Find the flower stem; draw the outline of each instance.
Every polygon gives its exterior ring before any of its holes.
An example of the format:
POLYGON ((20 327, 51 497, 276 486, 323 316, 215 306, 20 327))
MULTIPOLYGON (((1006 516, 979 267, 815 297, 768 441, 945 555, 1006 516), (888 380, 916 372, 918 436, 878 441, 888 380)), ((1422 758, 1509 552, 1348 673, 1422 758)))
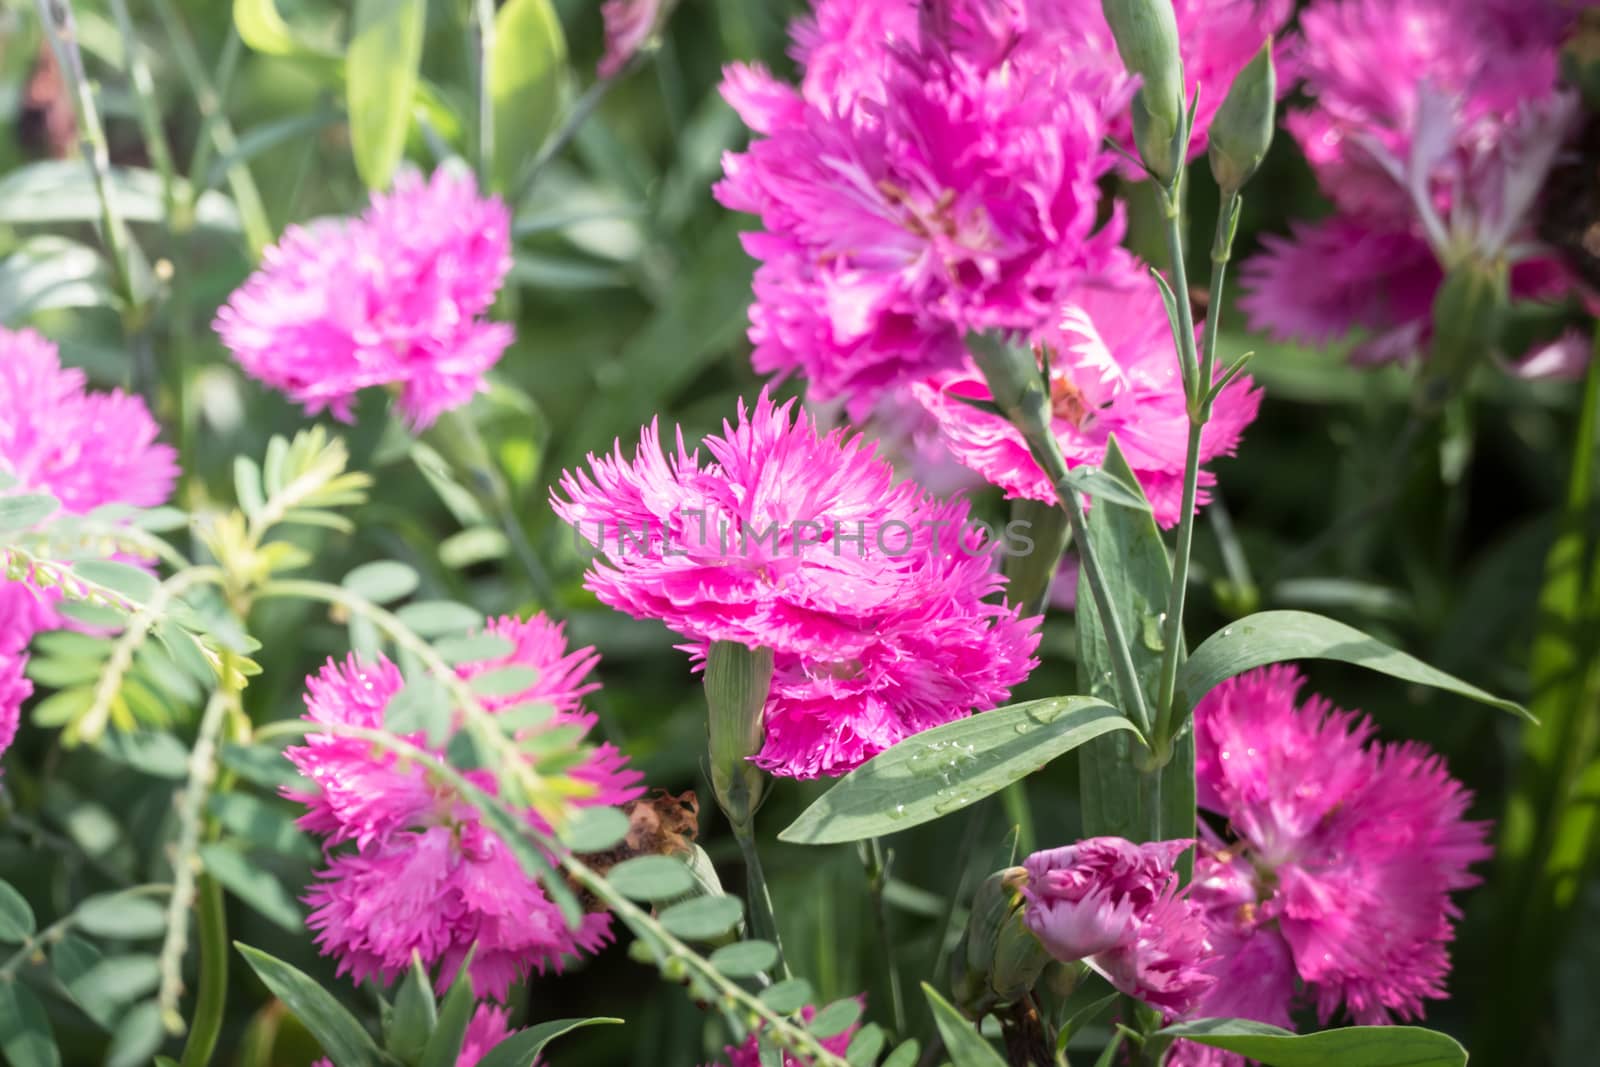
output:
POLYGON ((200 879, 197 889, 197 917, 200 952, 200 987, 188 1038, 183 1050, 180 1067, 207 1067, 215 1050, 222 1026, 228 986, 228 941, 226 915, 222 887, 208 874, 200 879))
POLYGON ((1184 256, 1184 243, 1177 197, 1167 195, 1167 236, 1178 315, 1178 347, 1187 385, 1189 429, 1179 523, 1164 630, 1153 745, 1158 766, 1170 757, 1172 737, 1178 727, 1176 703, 1176 677, 1182 654, 1183 622, 1194 531, 1202 434, 1211 414, 1217 339, 1226 274, 1240 201, 1237 192, 1225 196, 1219 214, 1213 247, 1208 309, 1201 352, 1197 360, 1184 256))
POLYGON ((885 892, 890 872, 890 861, 880 839, 873 837, 862 843, 860 850, 872 900, 874 915, 883 949, 885 965, 888 973, 893 1021, 896 1035, 903 1038, 908 1032, 908 1024, 900 975, 885 897, 885 892))
POLYGON ((748 900, 752 927, 756 936, 771 942, 778 951, 777 967, 783 978, 792 977, 784 951, 754 831, 754 818, 742 822, 730 820, 735 837, 738 843, 746 870, 748 900))
POLYGON ((111 5, 123 42, 126 70, 134 93, 140 127, 147 151, 161 178, 164 204, 169 228, 173 222, 176 206, 176 171, 172 155, 162 127, 160 111, 150 70, 137 37, 126 0, 112 0, 111 5))
POLYGON ((470 32, 477 111, 476 143, 479 186, 484 189, 489 188, 494 171, 495 144, 493 118, 493 105, 490 87, 490 64, 495 42, 495 0, 473 0, 470 22, 470 32))

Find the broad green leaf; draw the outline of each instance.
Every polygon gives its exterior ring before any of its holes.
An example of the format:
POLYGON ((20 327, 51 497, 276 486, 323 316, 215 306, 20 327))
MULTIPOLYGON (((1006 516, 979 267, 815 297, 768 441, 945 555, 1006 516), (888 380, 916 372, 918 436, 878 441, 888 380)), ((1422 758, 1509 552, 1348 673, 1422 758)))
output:
POLYGON ((484 633, 467 637, 446 639, 435 643, 434 650, 447 662, 453 664, 488 661, 503 658, 515 651, 515 645, 506 638, 491 633, 484 633))
POLYGON ((484 672, 473 676, 468 683, 472 691, 480 696, 489 698, 514 696, 527 691, 537 684, 540 675, 536 669, 523 665, 517 664, 484 672))
POLYGON ((559 835, 561 842, 576 853, 594 853, 608 850, 623 840, 629 829, 629 820, 619 809, 611 807, 593 807, 579 810, 572 815, 559 835))
POLYGON ((160 981, 160 968, 157 956, 146 954, 104 957, 72 982, 71 990, 73 997, 86 1005, 98 1007, 116 1007, 134 1000, 154 990, 160 981))
POLYGON ((493 49, 489 60, 488 85, 494 116, 493 181, 496 192, 511 192, 522 169, 552 131, 560 108, 562 83, 566 61, 566 45, 560 22, 550 0, 509 0, 500 9, 495 20, 493 49))
MULTIPOLYGON (((103 207, 90 170, 80 159, 42 161, 13 168, 0 177, 0 223, 33 226, 51 223, 99 223, 103 207)), ((111 167, 108 174, 107 194, 119 216, 127 222, 160 223, 167 219, 162 179, 156 172, 144 168, 111 167)), ((238 213, 231 199, 216 191, 204 193, 197 199, 194 220, 202 228, 236 232, 240 229, 238 213)), ((178 179, 179 196, 187 195, 187 182, 178 179)))
POLYGON ((688 940, 705 941, 717 938, 734 929, 740 922, 743 911, 742 902, 736 897, 724 895, 699 897, 673 905, 660 914, 659 921, 671 934, 688 940))
POLYGON ((236 942, 235 946, 262 982, 313 1035, 336 1067, 380 1067, 384 1058, 361 1024, 328 992, 298 969, 259 950, 236 942))
POLYGON ((109 269, 99 252, 80 243, 52 235, 40 235, 25 242, 0 261, 0 322, 21 325, 29 317, 42 311, 66 308, 119 307, 109 269))
POLYGON ((648 855, 628 859, 611 868, 606 875, 606 880, 619 892, 633 899, 651 901, 672 899, 687 893, 695 887, 696 881, 685 864, 679 860, 666 855, 648 855))
POLYGON ((417 88, 426 18, 426 0, 356 0, 353 16, 353 35, 346 58, 346 98, 352 147, 358 172, 371 190, 387 189, 403 154, 417 88))
POLYGON ((1087 697, 1069 696, 1030 701, 983 713, 929 730, 899 743, 845 776, 778 836, 790 843, 817 845, 860 840, 918 826, 990 796, 1094 737, 1131 728, 1128 720, 1107 703, 1087 697))
POLYGON ((157 579, 146 571, 132 565, 112 560, 97 560, 85 560, 73 567, 74 573, 85 580, 107 588, 139 604, 144 604, 153 596, 159 584, 157 579))
POLYGON ((305 786, 305 780, 279 749, 265 746, 249 746, 230 743, 221 747, 219 757, 222 764, 243 778, 257 785, 273 790, 286 786, 305 786))
POLYGON ((105 1062, 105 1067, 142 1067, 150 1062, 152 1056, 165 1040, 166 1034, 162 1024, 159 1004, 154 1000, 141 1003, 128 1010, 114 1029, 105 1062))
POLYGON ((59 509, 59 503, 54 497, 44 494, 22 494, 13 496, 0 497, 0 530, 24 530, 44 520, 59 509))
POLYGON ((1184 1038, 1204 1045, 1237 1053, 1269 1067, 1463 1067, 1467 1062, 1467 1053, 1455 1039, 1438 1032, 1411 1026, 1367 1026, 1343 1028, 1301 1035, 1258 1022, 1235 1019, 1203 1019, 1173 1025, 1158 1032, 1164 1036, 1184 1038))
POLYGON ((812 986, 804 978, 790 978, 770 986, 758 995, 761 1002, 774 1012, 781 1014, 789 1014, 798 1011, 812 1000, 813 994, 812 986))
POLYGON ((415 1063, 421 1055, 435 1026, 438 1016, 438 1008, 434 997, 431 979, 419 953, 413 950, 413 962, 396 994, 392 1011, 386 1017, 386 1049, 406 1063, 415 1063))
POLYGON ((36 920, 31 908, 25 898, 7 882, 0 880, 0 943, 22 943, 33 935, 36 929, 36 920))
POLYGON ((1006 1062, 965 1018, 927 983, 923 982, 922 988, 951 1061, 960 1067, 1005 1067, 1006 1062))
POLYGON ((464 530, 444 540, 439 547, 439 560, 446 566, 457 570, 506 557, 510 547, 506 535, 494 527, 480 526, 464 530))
POLYGON ((405 605, 396 611, 397 617, 414 632, 425 638, 433 638, 463 632, 484 625, 484 614, 466 605, 450 601, 434 600, 416 602, 405 605))
POLYGON ((357 567, 345 575, 342 583, 345 588, 376 604, 387 604, 404 598, 414 592, 420 582, 420 577, 414 569, 402 563, 384 560, 368 563, 357 567))
POLYGON ((73 914, 74 924, 77 928, 98 937, 128 940, 138 940, 161 936, 166 931, 166 910, 162 903, 150 898, 123 893, 107 893, 89 897, 80 903, 73 914))
POLYGON ((869 1023, 858 1031, 850 1041, 846 1050, 846 1061, 854 1067, 870 1067, 875 1064, 887 1040, 884 1030, 876 1024, 869 1023))
POLYGON ((471 957, 473 953, 469 951, 439 1008, 436 1025, 423 1050, 417 1067, 455 1067, 474 1007, 474 999, 470 974, 471 957))
POLYGON ((214 843, 201 846, 199 854, 206 871, 230 892, 263 916, 291 933, 300 934, 303 930, 304 922, 300 907, 275 875, 254 864, 238 850, 226 844, 214 843))
POLYGON ((208 799, 207 810, 223 829, 253 845, 286 855, 315 860, 322 854, 287 812, 262 799, 244 792, 213 793, 208 799))
POLYGON ((529 1027, 509 1037, 493 1048, 478 1061, 477 1067, 529 1067, 549 1042, 574 1030, 593 1025, 621 1024, 623 1019, 608 1017, 554 1020, 529 1027))
POLYGON ((61 1060, 45 1011, 33 992, 24 983, 13 981, 0 982, 0 1052, 10 1064, 32 1067, 60 1067, 61 1060))
MULTIPOLYGON (((1192 836, 1195 826, 1192 743, 1185 736, 1176 743, 1173 758, 1159 775, 1140 772, 1137 767, 1143 745, 1130 733, 1119 733, 1087 744, 1079 751, 1080 791, 1085 834, 1119 836, 1142 841, 1192 836)), ((1158 688, 1163 647, 1161 623, 1171 585, 1170 563, 1162 536, 1148 507, 1128 507, 1107 498, 1089 510, 1087 539, 1104 576, 1112 602, 1116 606, 1148 707, 1153 707, 1158 688)), ((1109 647, 1099 612, 1080 569, 1077 627, 1080 685, 1093 696, 1114 702, 1118 699, 1109 647)), ((1104 470, 1127 487, 1139 485, 1114 438, 1108 444, 1104 470)), ((1186 874, 1192 859, 1186 854, 1180 862, 1186 874)))
POLYGON ((862 1002, 856 997, 847 997, 834 1001, 819 1009, 807 1026, 808 1030, 819 1039, 827 1039, 843 1033, 856 1023, 862 1013, 862 1002))
POLYGON ((57 979, 87 1015, 105 1030, 110 1031, 115 1024, 118 1005, 92 1002, 79 995, 78 983, 98 965, 103 957, 99 949, 85 939, 70 934, 65 936, 51 949, 50 958, 51 967, 57 979))
POLYGON ((1498 697, 1393 648, 1352 627, 1319 615, 1296 611, 1267 611, 1245 617, 1208 637, 1181 667, 1178 678, 1179 704, 1188 712, 1220 682, 1260 666, 1293 660, 1324 659, 1349 663, 1416 684, 1436 688, 1530 719, 1526 708, 1498 697))
POLYGON ((776 946, 769 942, 757 940, 748 940, 720 947, 711 954, 708 961, 724 976, 736 978, 750 977, 769 971, 777 964, 779 956, 776 946))
POLYGON ((171 734, 154 730, 115 730, 102 735, 95 743, 95 748, 107 757, 151 776, 176 781, 186 779, 188 771, 189 752, 179 740, 171 734))
POLYGON ((914 1039, 910 1039, 897 1046, 884 1061, 881 1067, 913 1067, 919 1060, 921 1050, 920 1043, 914 1039))

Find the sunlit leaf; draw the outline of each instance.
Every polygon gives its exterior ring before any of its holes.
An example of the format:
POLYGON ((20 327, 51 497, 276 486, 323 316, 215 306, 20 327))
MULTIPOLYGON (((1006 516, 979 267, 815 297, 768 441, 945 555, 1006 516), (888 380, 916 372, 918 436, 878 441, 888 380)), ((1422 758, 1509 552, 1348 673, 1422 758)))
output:
POLYGON ((356 0, 353 16, 353 35, 346 58, 346 96, 352 146, 357 170, 370 189, 386 189, 403 154, 417 86, 426 17, 426 0, 356 0))
POLYGON ((238 950, 262 982, 313 1035, 336 1067, 380 1067, 384 1058, 363 1027, 332 995, 298 969, 255 948, 235 942, 238 950))

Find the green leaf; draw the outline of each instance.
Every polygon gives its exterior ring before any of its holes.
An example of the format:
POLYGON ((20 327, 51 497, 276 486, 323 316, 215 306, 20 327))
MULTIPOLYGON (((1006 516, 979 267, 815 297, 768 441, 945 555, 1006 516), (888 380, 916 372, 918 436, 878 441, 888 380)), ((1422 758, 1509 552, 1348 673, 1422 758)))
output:
POLYGON ((286 786, 305 786, 305 780, 279 749, 265 746, 250 746, 231 743, 221 746, 219 757, 222 764, 243 778, 257 785, 273 790, 286 786))
POLYGON ((473 953, 469 951, 439 1009, 437 1022, 418 1062, 418 1067, 455 1067, 474 1007, 474 999, 470 975, 471 958, 473 953))
POLYGON ((845 776, 779 835, 780 840, 807 845, 833 844, 879 836, 925 823, 991 795, 1047 765, 1052 760, 1097 736, 1131 728, 1130 722, 1106 702, 1086 697, 1068 696, 1024 702, 937 727, 901 742, 845 776))
POLYGON ((860 1018, 863 1006, 860 1000, 854 997, 847 997, 836 1000, 821 1008, 807 1025, 807 1029, 817 1038, 824 1039, 834 1037, 845 1032, 860 1018))
POLYGON ((27 529, 41 522, 59 509, 59 503, 54 497, 44 494, 23 494, 12 496, 0 497, 0 530, 6 531, 27 529))
POLYGON ((412 965, 397 991, 393 1007, 387 1018, 386 1046, 388 1051, 407 1064, 415 1063, 422 1054, 436 1025, 438 1010, 433 992, 431 979, 419 953, 413 950, 412 965))
POLYGON ((472 691, 482 697, 492 698, 514 696, 527 691, 537 684, 540 675, 536 669, 518 664, 492 670, 473 676, 468 683, 472 691))
POLYGON ((18 891, 6 881, 0 879, 0 943, 23 943, 36 932, 36 921, 30 905, 18 891))
POLYGON ((925 981, 922 988, 951 1061, 960 1067, 1005 1067, 1006 1061, 999 1056, 968 1020, 946 1001, 925 981))
POLYGON ((628 859, 611 868, 606 875, 606 880, 619 892, 635 900, 653 901, 673 899, 687 893, 696 886, 695 879, 683 862, 666 855, 648 855, 628 859))
POLYGON ((502 193, 512 190, 520 173, 554 127, 561 100, 561 89, 566 60, 566 44, 560 23, 550 0, 509 0, 500 9, 495 21, 493 49, 489 58, 488 85, 494 116, 493 187, 502 193))
POLYGON ((573 851, 580 853, 598 853, 612 848, 625 838, 629 828, 629 820, 619 809, 611 807, 593 807, 581 809, 572 815, 559 835, 561 842, 573 851))
POLYGON ((95 748, 107 757, 151 776, 175 781, 187 778, 189 752, 177 738, 170 734, 153 730, 120 731, 115 729, 101 736, 95 743, 95 748))
POLYGON ((433 638, 462 632, 484 625, 484 615, 467 605, 449 601, 433 600, 415 602, 399 608, 395 614, 412 631, 425 638, 433 638))
POLYGON ((147 1001, 130 1008, 114 1029, 105 1062, 105 1067, 139 1067, 150 1062, 152 1056, 165 1040, 166 1034, 162 1024, 159 1004, 155 1001, 147 1001))
POLYGON ((1101 500, 1148 513, 1152 507, 1135 481, 1131 486, 1119 477, 1103 469, 1090 466, 1081 466, 1070 469, 1066 481, 1074 490, 1095 500, 1101 500))
POLYGON ((141 605, 147 602, 154 594, 159 584, 157 579, 146 571, 134 566, 112 560, 86 560, 75 565, 72 572, 85 580, 105 587, 141 605))
POLYGON ((467 637, 445 639, 434 644, 435 652, 448 663, 453 664, 488 661, 504 658, 515 651, 515 645, 506 638, 491 633, 484 633, 467 637))
POLYGON ((298 904, 273 874, 251 863, 241 852, 226 844, 214 843, 201 846, 199 854, 206 871, 230 892, 263 916, 291 933, 300 934, 304 928, 304 921, 298 904))
POLYGON ((97 1004, 86 1000, 79 995, 78 982, 90 973, 103 957, 99 949, 85 939, 70 934, 65 936, 50 950, 50 965, 57 979, 85 1013, 105 1030, 110 1031, 116 1022, 117 1005, 97 1004))
POLYGON ((104 957, 73 981, 71 989, 74 998, 84 1004, 99 1007, 113 1007, 123 1005, 154 990, 160 982, 160 966, 157 957, 147 954, 104 957))
POLYGON ((1269 1067, 1464 1067, 1468 1054, 1456 1040, 1442 1033, 1411 1026, 1372 1026, 1350 1027, 1300 1035, 1258 1022, 1235 1019, 1203 1019, 1173 1025, 1158 1032, 1164 1036, 1184 1038, 1204 1045, 1237 1053, 1269 1067))
MULTIPOLYGON (((90 168, 75 159, 42 161, 13 168, 0 177, 0 223, 36 226, 45 223, 99 223, 103 206, 90 168)), ((114 166, 108 171, 107 195, 119 216, 127 222, 160 223, 167 218, 162 178, 150 169, 114 166)), ((237 211, 231 199, 215 191, 201 194, 196 203, 194 221, 203 228, 235 232, 241 228, 237 211)), ((175 184, 179 196, 188 196, 189 184, 180 178, 175 184)))
POLYGON ((314 860, 320 856, 320 852, 287 812, 257 797, 241 792, 215 793, 208 798, 207 810, 223 829, 255 846, 285 855, 314 860))
POLYGON ((529 1067, 549 1042, 574 1030, 593 1025, 621 1024, 623 1019, 610 1017, 554 1020, 527 1028, 509 1037, 493 1048, 478 1061, 477 1067, 529 1067))
POLYGON ((1322 659, 1345 662, 1420 685, 1434 687, 1532 720, 1522 706, 1498 697, 1397 650, 1352 627, 1320 615, 1296 611, 1267 611, 1245 617, 1208 637, 1181 667, 1178 677, 1178 691, 1182 707, 1189 711, 1219 683, 1257 667, 1291 660, 1322 659))
POLYGON ((60 1056, 43 1007, 30 989, 15 980, 0 982, 0 1050, 10 1064, 32 1067, 60 1067, 60 1056))
POLYGON ((42 311, 66 308, 119 307, 106 263, 98 251, 76 242, 52 235, 40 235, 25 241, 0 262, 0 321, 18 325, 42 311))
POLYGON ((920 1043, 914 1039, 910 1039, 897 1046, 884 1061, 881 1067, 913 1067, 919 1060, 921 1050, 920 1043))
POLYGON ((854 1067, 870 1067, 875 1063, 887 1040, 884 1030, 876 1024, 868 1024, 860 1029, 849 1042, 846 1051, 846 1061, 854 1067))
POLYGON ((762 1003, 777 1014, 790 1014, 798 1011, 812 1000, 813 994, 812 986, 804 978, 791 978, 779 982, 762 991, 758 996, 762 1003))
POLYGON ((420 577, 413 568, 395 561, 377 561, 356 567, 345 576, 342 583, 345 588, 376 604, 387 604, 404 598, 414 592, 420 583, 420 577))
POLYGON ((331 57, 333 53, 308 42, 295 32, 278 11, 274 0, 233 0, 233 20, 240 37, 251 49, 264 54, 281 56, 310 55, 331 57))
POLYGON ((768 971, 776 966, 779 956, 776 946, 769 942, 758 940, 746 940, 723 946, 715 950, 709 958, 709 962, 723 975, 735 978, 752 977, 768 971))
POLYGON ((255 948, 235 942, 236 948, 266 986, 310 1032, 336 1067, 380 1067, 384 1058, 360 1023, 334 997, 301 971, 255 948))
POLYGON ((261 512, 265 505, 265 497, 263 492, 261 469, 254 459, 246 455, 235 455, 233 466, 235 494, 238 505, 246 516, 253 518, 261 512))
POLYGON ((666 909, 659 917, 660 924, 674 935, 687 940, 706 941, 722 936, 735 928, 741 920, 743 912, 742 902, 736 897, 724 895, 699 897, 676 904, 666 909))
POLYGON ((439 546, 439 560, 447 567, 458 570, 505 557, 510 547, 506 536, 498 529, 484 526, 467 529, 445 539, 439 546))
POLYGON ((117 892, 92 896, 81 902, 73 913, 74 925, 80 930, 99 937, 129 940, 138 940, 161 936, 166 931, 166 909, 159 903, 146 897, 117 892))
POLYGON ((357 171, 371 190, 387 189, 403 154, 417 87, 426 18, 426 0, 356 0, 353 16, 354 33, 346 57, 346 98, 351 140, 357 171))

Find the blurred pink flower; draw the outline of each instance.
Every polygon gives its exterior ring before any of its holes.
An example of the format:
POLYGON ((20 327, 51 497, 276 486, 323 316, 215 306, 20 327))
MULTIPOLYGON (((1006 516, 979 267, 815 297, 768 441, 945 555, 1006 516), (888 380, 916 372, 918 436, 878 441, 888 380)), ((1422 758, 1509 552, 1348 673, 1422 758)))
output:
POLYGON ((326 409, 347 422, 358 390, 376 385, 396 389, 399 409, 414 429, 428 426, 444 411, 462 405, 483 388, 483 377, 513 339, 510 325, 483 320, 511 264, 508 212, 498 198, 480 198, 472 175, 440 167, 429 180, 412 170, 401 171, 390 194, 376 194, 362 217, 289 227, 279 244, 265 252, 262 267, 239 288, 217 315, 214 328, 248 374, 286 393, 313 414, 326 409))
MULTIPOLYGON (((429 966, 440 965, 438 984, 447 985, 474 942, 478 947, 471 969, 476 993, 497 999, 531 968, 561 967, 565 956, 598 949, 609 937, 609 917, 591 914, 573 931, 537 880, 527 873, 501 838, 481 824, 476 810, 421 760, 402 758, 359 738, 314 734, 285 754, 309 780, 313 790, 285 789, 285 795, 307 806, 300 825, 327 838, 328 849, 352 841, 354 852, 332 853, 305 900, 314 908, 309 921, 324 952, 339 957, 339 972, 391 982, 407 968, 415 949, 429 966)), ((510 618, 491 621, 486 629, 512 641, 516 649, 499 660, 460 667, 463 677, 512 665, 538 670, 539 678, 527 691, 486 701, 490 713, 540 702, 553 707, 550 717, 521 731, 519 738, 568 726, 588 730, 594 719, 579 709, 578 698, 594 686, 581 683, 596 661, 591 648, 567 654, 560 627, 538 615, 527 622, 510 618)), ((312 722, 375 729, 382 727, 389 703, 405 684, 397 668, 383 657, 369 664, 353 656, 343 666, 332 662, 308 681, 306 718, 312 722)), ((610 745, 588 746, 574 739, 572 764, 562 771, 573 807, 620 804, 639 795, 639 776, 610 745)), ((419 731, 404 739, 442 759, 444 748, 419 731)), ((466 771, 464 776, 485 792, 496 792, 494 777, 485 771, 466 771)), ((547 821, 531 810, 525 815, 532 827, 548 831, 547 821)))
POLYGON ((598 77, 605 79, 613 78, 621 72, 656 31, 667 15, 676 0, 605 0, 601 7, 605 31, 605 50, 597 68, 598 77))
MULTIPOLYGON (((513 1031, 509 1028, 508 1013, 505 1008, 498 1008, 486 1003, 479 1003, 470 1020, 454 1067, 475 1067, 486 1054, 497 1045, 520 1031, 513 1031)), ((314 1063, 312 1067, 334 1067, 331 1060, 321 1059, 314 1063)))
POLYGON ((589 469, 565 473, 551 501, 556 512, 600 551, 585 582, 601 601, 636 618, 655 618, 689 640, 688 650, 702 656, 709 642, 724 640, 775 650, 775 676, 766 714, 766 742, 756 761, 777 774, 793 777, 842 774, 907 735, 1000 704, 1033 667, 1038 621, 987 599, 1005 585, 992 566, 993 539, 973 528, 965 500, 939 501, 911 482, 896 482, 893 467, 860 438, 820 434, 807 415, 762 394, 752 411, 741 404, 736 422, 704 441, 709 464, 679 440, 671 458, 663 454, 657 425, 646 428, 631 462, 619 443, 611 457, 590 457, 589 469))
POLYGON ((25 675, 27 655, 18 649, 0 648, 0 755, 4 754, 13 742, 19 725, 21 704, 32 694, 32 685, 25 675))
POLYGON ((1412 360, 1423 354, 1431 337, 1433 302, 1448 266, 1468 258, 1511 264, 1510 293, 1516 299, 1556 301, 1579 292, 1577 280, 1537 235, 1537 203, 1559 151, 1575 128, 1577 99, 1560 82, 1558 47, 1575 22, 1578 8, 1561 0, 1475 0, 1315 0, 1300 15, 1301 34, 1291 61, 1313 105, 1285 118, 1338 212, 1329 219, 1293 227, 1289 239, 1268 239, 1266 252, 1244 265, 1245 308, 1252 326, 1282 338, 1317 343, 1360 329, 1367 335, 1352 353, 1357 362, 1412 360))
MULTIPOLYGON (((1036 335, 1049 358, 1056 435, 1069 466, 1103 464, 1108 438, 1114 434, 1161 524, 1169 527, 1179 520, 1189 424, 1178 359, 1158 286, 1130 255, 1119 251, 1106 270, 1072 288, 1056 324, 1036 335)), ((937 420, 954 455, 1012 497, 1054 502, 1055 488, 1034 459, 1020 432, 1006 418, 979 410, 966 401, 992 399, 982 373, 969 361, 962 370, 943 373, 913 385, 913 393, 937 420)), ((1259 408, 1260 394, 1243 375, 1221 392, 1202 438, 1202 461, 1231 454, 1259 408)), ((1202 470, 1200 504, 1208 498, 1203 489, 1216 481, 1212 472, 1202 470)))
POLYGON ((1024 920, 1049 952, 1062 961, 1084 960, 1118 989, 1158 1008, 1170 1019, 1185 1014, 1212 981, 1203 968, 1211 951, 1200 909, 1178 893, 1177 858, 1194 843, 1187 839, 1137 845, 1121 838, 1101 837, 1034 854, 1023 862, 1028 875, 1023 891, 1027 904, 1024 920))
POLYGON ((1442 761, 1418 744, 1377 744, 1371 720, 1314 696, 1296 704, 1303 677, 1292 667, 1274 666, 1224 682, 1200 703, 1195 716, 1198 804, 1226 820, 1232 840, 1223 840, 1204 827, 1192 899, 1204 906, 1219 955, 1211 969, 1218 979, 1196 1014, 1239 1016, 1288 1027, 1297 976, 1324 1024, 1342 1008, 1358 1023, 1373 1025, 1421 1017, 1424 1000, 1442 998, 1456 910, 1449 893, 1477 882, 1467 868, 1490 854, 1486 824, 1463 819, 1471 795, 1449 775, 1442 761))
MULTIPOLYGON (((762 1067, 759 1031, 754 1031, 739 1046, 727 1046, 724 1050, 728 1067, 762 1067)), ((844 1057, 851 1040, 861 1025, 859 1020, 840 1033, 819 1042, 825 1050, 839 1057, 844 1057)), ((781 1067, 805 1067, 805 1061, 783 1050, 781 1054, 781 1067)), ((817 1010, 813 1005, 806 1005, 801 1010, 801 1020, 807 1024, 815 1017, 817 1010)))

